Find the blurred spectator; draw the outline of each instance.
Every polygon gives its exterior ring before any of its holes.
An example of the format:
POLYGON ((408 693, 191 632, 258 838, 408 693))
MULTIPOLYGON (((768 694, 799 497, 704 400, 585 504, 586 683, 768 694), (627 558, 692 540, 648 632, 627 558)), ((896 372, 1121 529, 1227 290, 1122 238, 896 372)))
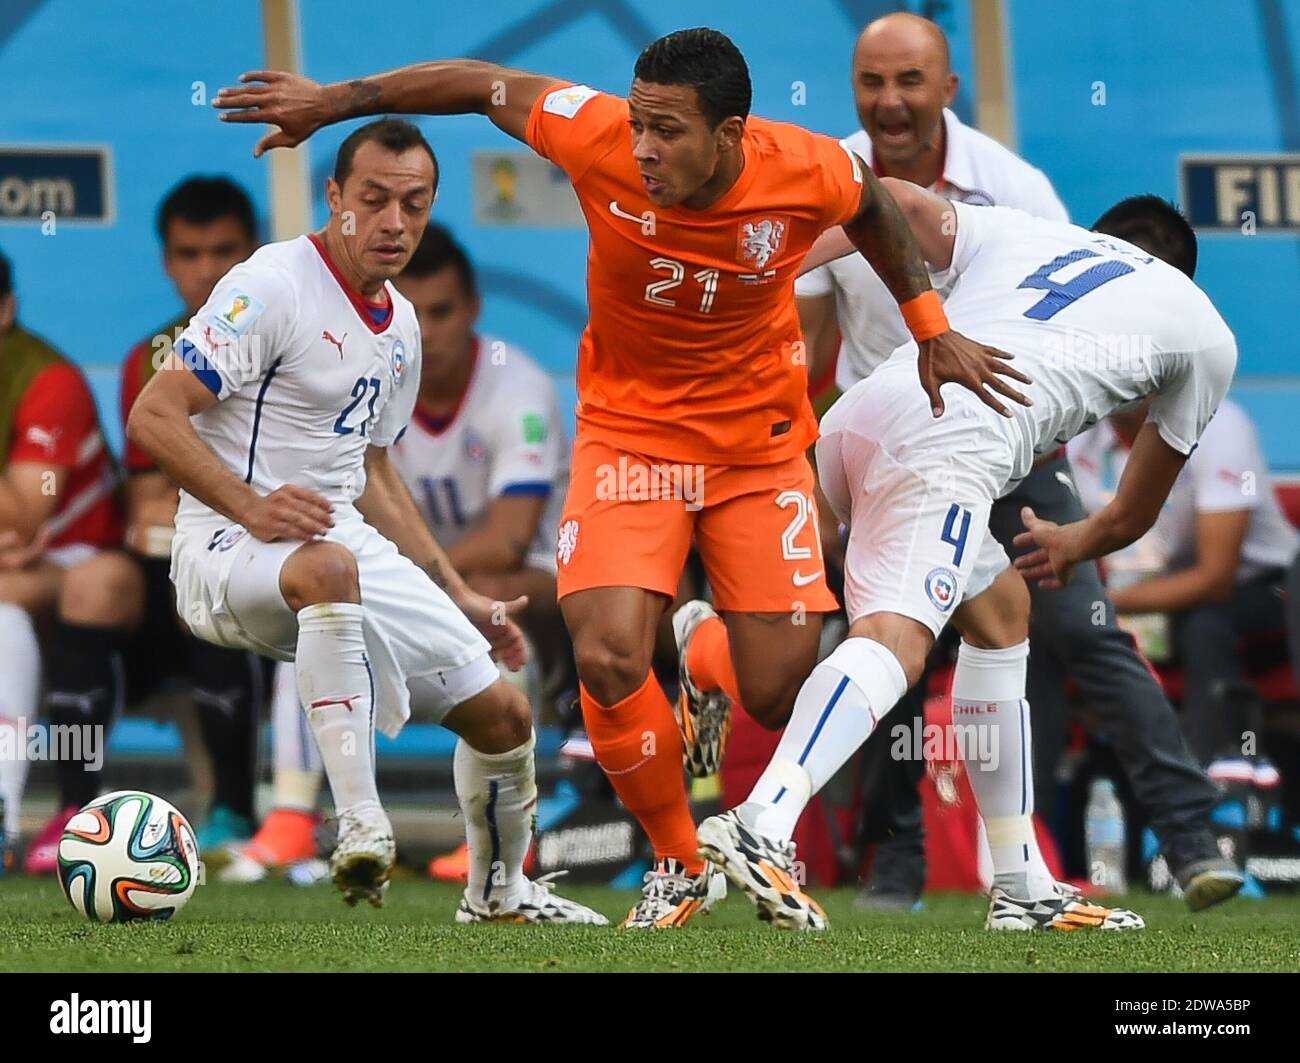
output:
MULTIPOLYGON (((170 680, 190 688, 216 779, 212 811, 197 832, 200 848, 205 849, 252 834, 256 719, 261 700, 261 664, 254 655, 218 647, 190 636, 176 616, 170 577, 170 545, 179 493, 148 456, 128 442, 125 453, 126 549, 101 552, 68 572, 59 601, 59 618, 49 645, 51 719, 79 712, 107 726, 124 703, 141 701, 170 680)), ((165 270, 182 302, 182 311, 131 349, 126 357, 121 384, 121 414, 124 424, 133 403, 170 350, 171 345, 223 275, 257 248, 256 226, 252 201, 238 185, 223 177, 192 177, 177 185, 162 202, 156 219, 165 270)), ((58 842, 65 820, 98 792, 94 780, 75 765, 59 772, 60 810, 28 853, 26 868, 32 874, 54 870, 58 842)))
MULTIPOLYGON (((1240 406, 1227 399, 1220 407, 1179 476, 1153 530, 1143 540, 1108 561, 1109 587, 1116 610, 1124 616, 1152 618, 1136 628, 1157 657, 1166 656, 1180 664, 1185 678, 1183 722, 1191 747, 1204 764, 1220 757, 1238 762, 1256 751, 1227 713, 1243 675, 1242 642, 1256 635, 1277 636, 1285 627, 1283 584, 1300 545, 1300 539, 1281 511, 1253 424, 1240 406), (1169 639, 1159 624, 1167 616, 1169 639)), ((1149 400, 1108 419, 1071 442, 1068 449, 1083 503, 1090 510, 1104 505, 1121 475, 1131 443, 1146 419, 1149 400)))
MULTIPOLYGON (((35 631, 53 618, 68 568, 120 541, 121 520, 117 497, 118 473, 105 444, 92 395, 82 373, 55 349, 17 324, 13 279, 9 262, 0 254, 0 727, 8 731, 0 748, 10 754, 27 744, 26 726, 36 721, 42 662, 35 631)), ((19 815, 27 768, 26 758, 8 756, 0 762, 0 797, 4 801, 3 858, 11 864, 19 831, 19 815)), ((83 711, 84 705, 51 703, 52 722, 77 725, 107 722, 83 711)), ((59 779, 94 789, 96 777, 83 771, 82 764, 58 763, 59 779)))
POLYGON ((527 594, 530 603, 520 622, 548 673, 563 663, 565 643, 556 595, 556 535, 568 477, 568 454, 553 381, 522 349, 476 332, 480 301, 476 278, 466 254, 445 228, 432 223, 396 286, 416 307, 421 329, 421 386, 411 423, 394 448, 393 460, 428 524, 459 573, 479 592, 502 602, 527 594))

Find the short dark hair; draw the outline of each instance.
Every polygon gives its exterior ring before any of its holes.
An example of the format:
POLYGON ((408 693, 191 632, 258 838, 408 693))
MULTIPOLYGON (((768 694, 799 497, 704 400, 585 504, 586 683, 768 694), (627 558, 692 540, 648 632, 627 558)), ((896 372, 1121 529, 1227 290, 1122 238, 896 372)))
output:
POLYGON ((411 258, 402 272, 402 276, 425 277, 435 274, 448 267, 453 268, 459 276, 464 293, 471 298, 478 295, 477 279, 469 257, 447 228, 431 221, 427 226, 411 258))
POLYGON ((419 128, 412 123, 402 119, 386 117, 368 123, 352 131, 341 143, 337 152, 333 176, 337 184, 341 187, 350 173, 355 155, 362 144, 373 141, 392 152, 400 154, 413 148, 419 148, 426 152, 435 166, 434 188, 437 189, 439 169, 435 153, 419 128))
POLYGON ((708 28, 693 28, 673 32, 654 41, 644 49, 638 58, 634 70, 635 78, 648 83, 692 86, 698 94, 701 111, 714 129, 729 116, 748 117, 752 101, 752 86, 746 61, 734 43, 724 33, 708 28))
POLYGON ((157 216, 157 229, 160 240, 166 245, 170 223, 178 218, 195 225, 205 225, 225 217, 235 217, 252 243, 257 241, 257 226, 253 204, 247 192, 231 179, 223 176, 193 176, 182 181, 167 194, 160 205, 157 216))
POLYGON ((12 273, 9 261, 1 251, 0 254, 0 300, 12 294, 12 273))
POLYGON ((1111 207, 1091 227, 1095 231, 1118 237, 1138 246, 1185 273, 1189 278, 1195 275, 1198 251, 1196 235, 1189 223, 1174 205, 1153 194, 1147 194, 1128 198, 1111 207))

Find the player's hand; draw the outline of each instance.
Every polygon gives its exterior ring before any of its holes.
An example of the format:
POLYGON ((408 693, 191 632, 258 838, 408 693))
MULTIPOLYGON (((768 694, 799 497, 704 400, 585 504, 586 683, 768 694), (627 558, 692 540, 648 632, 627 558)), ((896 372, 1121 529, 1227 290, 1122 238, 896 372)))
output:
POLYGON ((333 505, 316 491, 294 485, 286 484, 254 502, 244 515, 243 526, 256 538, 265 542, 288 541, 310 541, 324 536, 333 526, 333 505))
POLYGON ((266 134, 254 147, 254 156, 258 157, 272 148, 297 146, 329 121, 325 87, 301 75, 278 71, 251 71, 240 76, 240 86, 222 88, 213 100, 213 106, 222 110, 221 121, 233 123, 265 123, 278 126, 280 131, 266 134))
POLYGON ((940 388, 946 383, 957 383, 978 395, 982 401, 1004 417, 1011 417, 1010 412, 992 392, 996 392, 1024 406, 1033 405, 1031 400, 1002 379, 1007 376, 1024 384, 1033 383, 1029 377, 1007 364, 1014 356, 1001 350, 978 343, 954 331, 950 330, 919 344, 919 367, 921 382, 931 401, 934 417, 941 416, 945 408, 940 388))
POLYGON ((491 646, 493 660, 503 663, 512 671, 518 671, 527 662, 527 650, 522 631, 512 617, 520 613, 528 604, 528 597, 521 596, 507 602, 492 599, 463 585, 450 596, 465 615, 488 640, 491 646))
POLYGON ((16 571, 26 568, 38 560, 46 551, 49 541, 48 528, 43 525, 28 544, 17 531, 8 528, 0 533, 0 571, 16 571))
POLYGON ((1072 551, 1074 525, 1062 525, 1038 518, 1030 506, 1021 508, 1021 518, 1026 530, 1014 538, 1013 545, 1018 548, 1035 548, 1015 559, 1014 564, 1028 583, 1038 582, 1042 589, 1059 589, 1068 583, 1075 561, 1072 551))

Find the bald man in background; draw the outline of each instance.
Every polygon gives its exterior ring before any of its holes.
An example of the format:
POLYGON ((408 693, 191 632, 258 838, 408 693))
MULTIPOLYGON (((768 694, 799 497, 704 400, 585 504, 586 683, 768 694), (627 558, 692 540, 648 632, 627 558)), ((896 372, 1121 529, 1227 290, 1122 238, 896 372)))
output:
MULTIPOLYGON (((1241 873, 1220 855, 1208 818, 1218 793, 1188 752, 1173 709, 1127 634, 1120 630, 1094 563, 1077 567, 1068 587, 1046 592, 1033 585, 1027 696, 1032 708, 1037 809, 1051 809, 1056 764, 1065 741, 1069 709, 1064 696, 1066 678, 1073 678, 1096 723, 1095 731, 1112 745, 1138 802, 1160 840, 1171 871, 1201 907, 1231 897, 1243 884, 1241 873)), ((934 22, 902 11, 873 21, 862 31, 853 52, 852 81, 861 128, 843 140, 844 145, 871 164, 877 175, 904 179, 966 204, 1010 206, 1047 219, 1069 220, 1047 176, 992 139, 962 123, 949 108, 959 88, 945 35, 934 22)), ((861 256, 847 256, 802 276, 796 284, 801 325, 808 348, 810 381, 821 381, 838 358, 835 380, 841 390, 868 376, 910 337, 886 287, 861 256)), ((889 910, 912 907, 920 897, 926 874, 919 785, 923 763, 891 760, 892 731, 898 724, 922 725, 924 679, 896 708, 864 748, 862 769, 871 786, 862 838, 878 843, 870 877, 858 899, 861 907, 889 910)), ((1021 531, 1020 508, 1029 505, 1040 518, 1064 524, 1084 517, 1063 451, 1041 462, 1013 493, 994 504, 989 530, 1014 560, 1013 537, 1021 531)), ((825 534, 828 560, 840 553, 837 535, 825 534)))

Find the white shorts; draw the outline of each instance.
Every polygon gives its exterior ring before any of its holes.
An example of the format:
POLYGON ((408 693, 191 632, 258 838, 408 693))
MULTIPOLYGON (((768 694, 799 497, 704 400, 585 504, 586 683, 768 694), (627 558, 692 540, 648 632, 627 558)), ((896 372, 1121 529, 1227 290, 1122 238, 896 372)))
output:
POLYGON ((850 622, 879 611, 898 613, 923 623, 937 636, 963 598, 984 591, 1008 564, 1004 550, 988 533, 989 511, 1010 475, 1014 449, 997 416, 972 395, 951 387, 944 390, 946 413, 934 420, 913 361, 891 361, 848 391, 824 416, 816 450, 820 484, 837 515, 850 531, 845 563, 845 602, 850 622))
MULTIPOLYGON (((433 581, 354 510, 335 510, 335 526, 324 539, 344 545, 355 557, 359 573, 367 650, 376 678, 376 726, 384 735, 395 735, 409 717, 412 700, 439 722, 452 708, 484 690, 500 677, 486 640, 433 581)), ((284 563, 301 542, 266 543, 252 537, 243 527, 226 523, 196 522, 178 527, 172 550, 172 580, 176 588, 178 612, 196 635, 217 645, 250 650, 278 660, 295 658, 298 621, 279 590, 279 574, 284 563)))

